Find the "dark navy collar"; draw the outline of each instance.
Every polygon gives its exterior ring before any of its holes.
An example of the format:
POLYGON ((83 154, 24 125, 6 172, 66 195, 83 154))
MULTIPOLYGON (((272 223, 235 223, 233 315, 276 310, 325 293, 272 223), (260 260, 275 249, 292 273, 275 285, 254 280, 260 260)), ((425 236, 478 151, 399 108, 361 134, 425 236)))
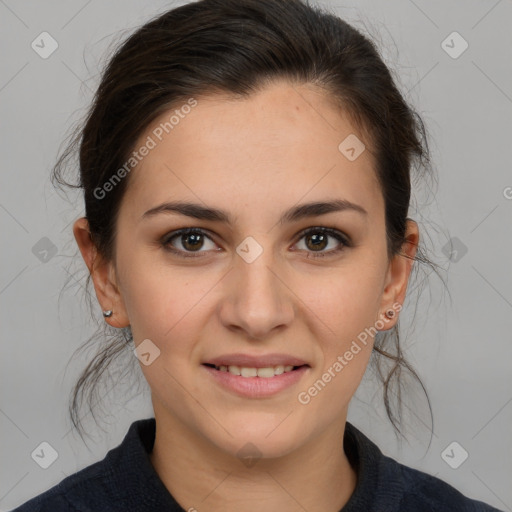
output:
MULTIPOLYGON (((181 508, 163 484, 151 462, 150 455, 154 445, 156 424, 154 417, 133 422, 121 443, 115 448, 109 451, 103 460, 99 461, 64 479, 57 485, 26 503, 12 512, 38 512, 49 510, 53 512, 94 511, 124 512, 128 510, 139 512, 185 512, 201 505, 196 503, 184 504, 186 509, 181 508)), ((373 442, 349 422, 346 423, 343 441, 344 450, 357 475, 356 488, 349 500, 340 512, 387 512, 419 510, 449 510, 453 512, 490 512, 499 510, 482 502, 469 499, 445 482, 428 474, 406 466, 383 454, 373 442)))

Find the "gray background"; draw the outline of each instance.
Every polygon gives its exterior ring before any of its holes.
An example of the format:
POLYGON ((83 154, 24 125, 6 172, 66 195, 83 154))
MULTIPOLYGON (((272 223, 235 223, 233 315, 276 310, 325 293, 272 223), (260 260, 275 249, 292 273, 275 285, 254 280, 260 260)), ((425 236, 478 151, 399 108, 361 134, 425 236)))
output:
MULTIPOLYGON (((487 502, 503 510, 512 510, 512 342, 512 270, 512 180, 510 152, 512 129, 512 4, 511 0, 367 1, 321 2, 358 27, 375 35, 388 64, 395 70, 406 98, 421 112, 430 133, 434 164, 440 178, 437 190, 425 205, 425 186, 420 183, 414 195, 421 207, 410 212, 431 245, 433 259, 443 266, 451 300, 438 279, 426 270, 410 285, 413 293, 423 281, 424 289, 413 324, 414 292, 401 315, 405 353, 427 386, 435 419, 431 445, 428 419, 418 395, 412 396, 405 408, 407 442, 397 443, 384 411, 379 388, 370 369, 351 406, 348 418, 379 445, 383 452, 408 465, 438 476, 469 496, 487 502), (460 458, 461 446, 470 455, 456 470, 449 466, 441 454, 454 441, 458 443, 451 460, 460 458), (459 56, 462 40, 447 38, 452 57, 441 43, 456 30, 470 46, 459 56)), ((74 350, 92 333, 93 326, 83 298, 84 268, 71 232, 71 223, 84 212, 78 195, 62 198, 47 180, 61 143, 89 104, 106 51, 141 23, 179 2, 120 0, 100 1, 28 1, 0 0, 0 30, 2 61, 0 81, 1 157, 0 217, 2 229, 0 288, 2 337, 0 431, 1 460, 0 509, 7 510, 54 485, 67 475, 97 460, 122 440, 131 421, 153 415, 146 386, 138 397, 124 403, 134 393, 128 390, 129 380, 105 394, 108 412, 103 432, 88 422, 93 440, 86 447, 70 429, 66 408, 70 388, 92 353, 82 354, 65 369, 74 350), (58 452, 58 457, 48 469, 42 469, 30 455, 45 440, 58 452), (30 45, 45 30, 59 43, 56 51, 44 60, 30 45), (70 271, 73 276, 59 303, 58 298, 70 271), (53 248, 45 256, 39 247, 53 248)))

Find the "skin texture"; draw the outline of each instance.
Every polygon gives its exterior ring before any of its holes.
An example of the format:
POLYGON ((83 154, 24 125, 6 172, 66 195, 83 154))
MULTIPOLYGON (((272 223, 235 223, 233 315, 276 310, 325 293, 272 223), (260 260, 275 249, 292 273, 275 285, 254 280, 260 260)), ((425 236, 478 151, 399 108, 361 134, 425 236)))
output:
MULTIPOLYGON (((325 92, 310 85, 278 81, 245 99, 211 95, 197 98, 198 103, 132 171, 118 217, 115 261, 106 261, 94 250, 85 217, 76 221, 73 232, 92 277, 100 306, 115 312, 106 321, 115 327, 131 326, 136 345, 148 338, 162 351, 152 364, 140 366, 150 386, 157 427, 151 460, 162 481, 185 510, 192 508, 213 511, 339 511, 354 491, 357 477, 343 451, 342 440, 349 402, 361 381, 371 354, 373 338, 306 406, 297 400, 298 393, 308 389, 349 347, 360 333, 382 319, 385 311, 403 303, 413 260, 400 256, 387 260, 384 202, 373 168, 371 145, 340 109, 335 107, 325 92), (221 388, 200 364, 209 358, 235 352, 254 354, 287 353, 304 359, 311 367, 297 384, 270 398, 243 398, 221 388), (233 217, 233 225, 168 213, 140 220, 144 212, 168 200, 184 200, 226 210, 233 217), (365 208, 367 216, 349 210, 278 224, 281 213, 299 203, 345 198, 365 208), (316 250, 310 236, 298 237, 303 228, 326 226, 344 233, 353 244, 330 256, 314 258, 317 252, 327 253, 341 245, 334 237, 316 250), (184 259, 167 252, 159 241, 165 235, 186 226, 205 229, 204 245, 177 236, 172 243, 177 250, 202 253, 201 257, 184 259), (339 143, 353 133, 368 147, 355 161, 349 161, 338 149, 339 143), (256 260, 248 264, 235 250, 250 235, 264 250, 256 260), (263 455, 251 468, 242 463, 236 453, 250 441, 263 455)), ((403 252, 413 259, 419 239, 417 224, 409 219, 403 252)), ((139 139, 139 147, 169 113, 158 118, 139 139)), ((389 330, 397 321, 397 315, 384 326, 389 330)))

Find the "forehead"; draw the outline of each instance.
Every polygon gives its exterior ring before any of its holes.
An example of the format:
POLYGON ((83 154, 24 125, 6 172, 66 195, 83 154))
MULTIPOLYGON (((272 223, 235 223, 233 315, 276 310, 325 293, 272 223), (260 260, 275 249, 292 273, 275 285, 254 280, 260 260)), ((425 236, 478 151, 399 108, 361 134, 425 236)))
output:
POLYGON ((241 99, 219 94, 199 97, 177 104, 157 118, 139 138, 134 150, 145 144, 152 147, 131 172, 123 204, 130 203, 132 214, 140 216, 143 212, 161 202, 179 198, 200 201, 223 209, 255 207, 266 214, 276 214, 303 199, 308 201, 342 198, 362 205, 371 214, 377 215, 383 213, 383 201, 374 169, 374 160, 369 148, 370 144, 351 122, 347 113, 333 103, 326 93, 314 87, 277 82, 246 98, 241 99), (349 159, 343 151, 354 144, 357 152, 366 147, 356 159, 349 159))

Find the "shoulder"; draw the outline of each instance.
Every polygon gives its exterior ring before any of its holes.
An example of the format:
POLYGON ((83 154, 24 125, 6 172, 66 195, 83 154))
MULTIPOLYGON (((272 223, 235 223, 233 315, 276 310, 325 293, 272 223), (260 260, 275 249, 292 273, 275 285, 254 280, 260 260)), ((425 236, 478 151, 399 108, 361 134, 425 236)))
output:
POLYGON ((501 512, 489 505, 466 496, 445 481, 429 474, 405 465, 388 456, 384 455, 377 445, 353 425, 347 421, 344 445, 347 455, 358 472, 358 481, 354 494, 342 512, 358 512, 362 510, 377 510, 389 512, 413 511, 417 512, 438 512, 442 511, 459 512, 501 512))
POLYGON ((132 510, 140 506, 140 500, 150 494, 155 502, 169 500, 169 496, 151 465, 148 455, 154 441, 155 425, 154 417, 133 422, 121 443, 106 454, 104 458, 63 479, 60 483, 19 506, 10 512, 59 512, 111 511, 132 510))
POLYGON ((84 501, 83 498, 92 494, 104 496, 102 489, 108 481, 109 469, 105 459, 103 459, 67 477, 53 487, 27 501, 10 512, 83 512, 81 505, 84 501))
POLYGON ((497 512, 498 510, 483 502, 472 499, 464 495, 455 488, 443 480, 390 459, 389 464, 395 464, 403 487, 403 493, 400 504, 400 510, 414 510, 420 512, 448 510, 451 512, 497 512))
POLYGON ((52 489, 33 498, 14 509, 10 512, 78 512, 78 509, 69 502, 63 493, 55 493, 52 489))

